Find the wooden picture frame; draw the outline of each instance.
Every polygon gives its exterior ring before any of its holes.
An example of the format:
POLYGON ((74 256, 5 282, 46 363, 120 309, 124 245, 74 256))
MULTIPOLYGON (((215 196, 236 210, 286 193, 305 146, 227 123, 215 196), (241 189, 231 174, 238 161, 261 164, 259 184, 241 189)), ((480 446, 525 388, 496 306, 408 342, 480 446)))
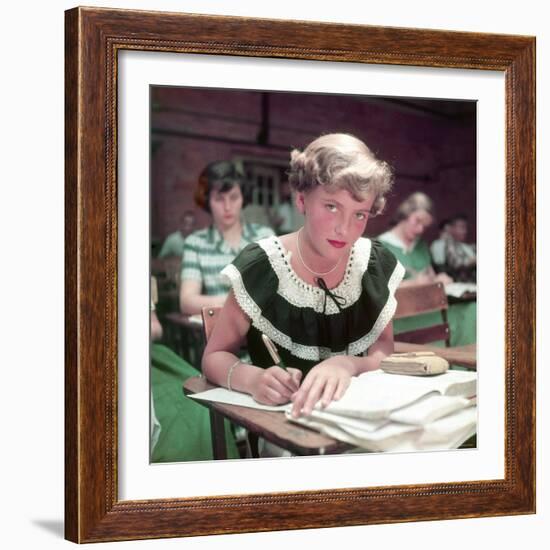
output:
POLYGON ((66 487, 65 510, 66 538, 76 542, 89 542, 308 528, 535 513, 535 41, 533 37, 180 14, 89 8, 75 8, 66 12, 66 269, 66 377, 65 381, 66 487), (117 364, 117 54, 122 50, 136 50, 278 58, 501 71, 505 75, 506 115, 505 389, 505 478, 465 482, 243 495, 128 501, 118 499, 117 364))

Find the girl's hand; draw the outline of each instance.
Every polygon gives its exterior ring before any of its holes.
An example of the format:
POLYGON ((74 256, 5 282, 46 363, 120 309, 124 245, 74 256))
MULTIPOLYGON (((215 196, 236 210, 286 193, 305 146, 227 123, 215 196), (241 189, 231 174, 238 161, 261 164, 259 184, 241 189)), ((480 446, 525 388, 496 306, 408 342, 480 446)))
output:
POLYGON ((300 370, 292 368, 285 370, 278 366, 273 366, 266 369, 262 369, 258 371, 251 387, 251 394, 254 400, 261 404, 272 405, 281 405, 289 402, 292 396, 299 388, 302 375, 300 370))
POLYGON ((351 376, 350 369, 341 363, 344 358, 333 357, 322 362, 315 366, 307 375, 298 391, 292 397, 293 405, 291 413, 293 417, 298 417, 300 414, 309 415, 318 401, 320 400, 323 408, 334 400, 338 400, 343 396, 349 385, 351 380, 351 376))
POLYGON ((436 282, 440 282, 444 284, 444 285, 449 284, 453 282, 453 280, 450 276, 443 272, 436 275, 435 280, 436 282))
POLYGON ((415 283, 420 285, 421 284, 431 284, 434 280, 434 278, 432 274, 425 272, 420 272, 414 279, 415 283))

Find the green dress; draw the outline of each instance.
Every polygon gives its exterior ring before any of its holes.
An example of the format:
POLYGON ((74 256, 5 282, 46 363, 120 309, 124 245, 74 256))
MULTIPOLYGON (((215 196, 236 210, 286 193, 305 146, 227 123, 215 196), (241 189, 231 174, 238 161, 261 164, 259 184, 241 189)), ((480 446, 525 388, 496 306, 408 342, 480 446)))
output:
MULTIPOLYGON (((160 432, 151 454, 151 462, 174 462, 204 460, 213 459, 209 413, 207 408, 184 395, 182 385, 189 377, 200 376, 199 372, 168 348, 159 344, 151 344, 151 383, 154 411, 160 425, 160 432)), ((228 458, 239 458, 237 447, 227 420, 225 428, 228 458)))
MULTIPOLYGON (((425 241, 419 239, 410 250, 406 251, 403 244, 389 231, 379 236, 380 242, 397 257, 406 270, 404 279, 409 279, 431 266, 431 257, 428 245, 425 241)), ((476 343, 476 302, 467 302, 469 303, 450 304, 447 315, 451 333, 450 346, 462 346, 476 343)), ((441 313, 435 312, 394 321, 394 334, 436 324, 441 322, 441 313)))
POLYGON ((290 252, 286 251, 278 237, 270 237, 247 246, 222 272, 229 279, 238 304, 252 322, 246 338, 252 364, 265 368, 274 364, 261 339, 263 332, 274 342, 285 365, 298 368, 305 374, 318 363, 332 356, 343 354, 357 356, 362 355, 378 338, 393 316, 396 306, 394 293, 404 274, 404 269, 394 256, 378 242, 362 238, 355 243, 349 257, 344 278, 338 286, 330 290, 307 284, 298 277, 291 266, 290 252))

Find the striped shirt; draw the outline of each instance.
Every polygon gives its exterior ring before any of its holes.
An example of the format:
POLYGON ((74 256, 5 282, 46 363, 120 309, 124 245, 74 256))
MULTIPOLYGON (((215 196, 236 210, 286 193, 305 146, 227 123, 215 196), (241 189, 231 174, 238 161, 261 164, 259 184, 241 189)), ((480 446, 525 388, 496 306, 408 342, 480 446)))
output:
POLYGON ((234 249, 225 241, 217 229, 213 226, 196 231, 188 236, 185 240, 184 245, 181 278, 182 282, 186 280, 195 280, 202 283, 202 294, 214 296, 221 295, 227 295, 231 286, 229 281, 220 273, 222 269, 234 260, 238 253, 250 243, 274 235, 273 229, 254 223, 244 223, 242 236, 238 247, 234 249))

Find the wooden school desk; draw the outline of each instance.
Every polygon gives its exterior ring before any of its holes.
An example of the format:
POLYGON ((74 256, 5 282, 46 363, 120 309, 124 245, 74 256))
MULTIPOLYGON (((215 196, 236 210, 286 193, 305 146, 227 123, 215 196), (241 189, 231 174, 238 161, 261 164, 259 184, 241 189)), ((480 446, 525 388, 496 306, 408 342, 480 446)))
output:
MULTIPOLYGON (((245 428, 251 432, 297 455, 313 455, 336 454, 341 453, 352 448, 352 446, 336 440, 317 432, 287 421, 283 412, 265 411, 251 408, 206 401, 196 401, 210 409, 211 431, 214 460, 227 458, 225 441, 224 418, 228 419, 236 424, 245 428)), ((194 377, 187 380, 183 386, 183 390, 186 395, 205 391, 216 387, 208 382, 204 377, 194 377)))

